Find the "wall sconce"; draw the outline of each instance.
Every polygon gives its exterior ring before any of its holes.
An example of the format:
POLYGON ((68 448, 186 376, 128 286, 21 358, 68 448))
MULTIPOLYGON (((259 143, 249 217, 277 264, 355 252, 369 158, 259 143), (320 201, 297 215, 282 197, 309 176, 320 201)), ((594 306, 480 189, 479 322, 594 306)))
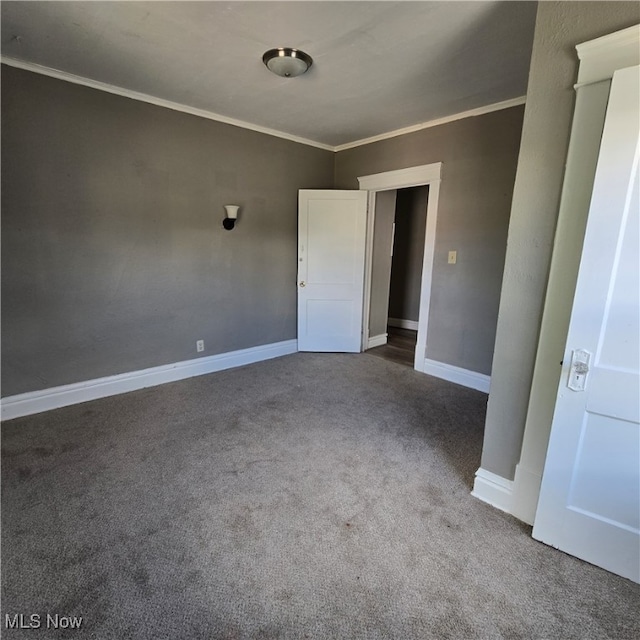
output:
POLYGON ((226 217, 223 221, 223 225, 226 230, 232 230, 234 227, 237 219, 239 207, 238 205, 224 205, 226 212, 226 217))

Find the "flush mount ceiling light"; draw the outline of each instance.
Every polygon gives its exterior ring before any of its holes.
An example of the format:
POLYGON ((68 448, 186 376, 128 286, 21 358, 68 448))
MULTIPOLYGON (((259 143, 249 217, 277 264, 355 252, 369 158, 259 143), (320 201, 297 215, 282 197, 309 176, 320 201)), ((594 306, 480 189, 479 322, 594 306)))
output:
POLYGON ((276 48, 265 52, 262 59, 264 63, 270 71, 282 77, 295 77, 301 75, 307 71, 312 64, 312 58, 303 51, 292 48, 276 48))

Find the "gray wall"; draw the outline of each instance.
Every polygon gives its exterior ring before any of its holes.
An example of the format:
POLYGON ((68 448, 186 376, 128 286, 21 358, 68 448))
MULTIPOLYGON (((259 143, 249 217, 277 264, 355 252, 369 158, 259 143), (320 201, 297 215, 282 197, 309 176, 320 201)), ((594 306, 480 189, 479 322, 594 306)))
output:
POLYGON ((195 340, 205 339, 204 356, 296 338, 296 279, 297 189, 333 187, 334 153, 3 66, 2 71, 2 390, 4 396, 195 358, 195 340), (240 219, 234 232, 222 230, 223 204, 240 204, 240 219))
POLYGON ((492 360, 509 216, 521 131, 523 107, 515 107, 477 117, 462 120, 342 151, 336 154, 336 188, 358 188, 357 177, 424 164, 443 162, 437 226, 433 283, 426 357, 483 374, 490 374, 492 360), (452 266, 447 264, 448 250, 458 250, 458 263, 452 266))
POLYGON ((520 455, 554 235, 557 217, 574 102, 573 84, 576 79, 578 66, 575 45, 638 23, 640 19, 640 7, 637 3, 617 2, 539 2, 520 153, 513 199, 491 384, 481 467, 506 478, 513 478, 520 455))
POLYGON ((387 333, 387 311, 389 303, 390 276, 392 260, 391 255, 391 249, 393 225, 396 207, 396 189, 377 193, 376 197, 373 241, 371 291, 369 325, 369 333, 370 337, 382 335, 387 333))
POLYGON ((396 202, 394 253, 391 272, 388 317, 406 320, 418 321, 420 302, 422 270, 423 263, 427 212, 428 186, 399 189, 396 202))

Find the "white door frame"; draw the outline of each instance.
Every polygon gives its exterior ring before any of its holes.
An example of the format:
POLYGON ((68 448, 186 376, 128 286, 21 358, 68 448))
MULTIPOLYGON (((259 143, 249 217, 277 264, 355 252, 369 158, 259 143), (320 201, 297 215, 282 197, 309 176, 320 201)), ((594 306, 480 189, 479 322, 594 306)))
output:
POLYGON ((362 351, 368 348, 373 258, 373 233, 374 229, 376 192, 429 185, 429 189, 420 298, 417 341, 413 368, 421 372, 425 371, 426 348, 433 270, 437 216, 442 163, 434 163, 360 177, 358 177, 360 189, 368 191, 368 208, 365 259, 363 324, 362 331, 362 351))
POLYGON ((560 376, 559 361, 564 351, 575 289, 592 189, 609 92, 609 83, 615 70, 640 64, 640 26, 636 25, 576 46, 579 61, 574 118, 568 152, 548 283, 520 459, 516 469, 512 490, 505 501, 500 501, 501 507, 529 524, 534 523, 560 376))

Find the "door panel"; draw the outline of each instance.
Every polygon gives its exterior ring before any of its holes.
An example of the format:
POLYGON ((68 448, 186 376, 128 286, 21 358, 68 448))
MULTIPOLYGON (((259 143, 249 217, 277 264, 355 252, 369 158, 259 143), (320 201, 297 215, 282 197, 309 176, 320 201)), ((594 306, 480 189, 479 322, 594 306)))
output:
POLYGON ((638 163, 640 144, 640 67, 616 71, 613 78, 595 179, 559 389, 533 534, 539 540, 637 582, 640 578, 640 309, 638 294, 640 287, 640 213, 638 163), (576 362, 574 355, 584 352, 583 363, 576 362))
POLYGON ((366 191, 314 190, 300 190, 299 195, 298 313, 298 350, 305 351, 360 352, 361 345, 364 281, 364 267, 367 195, 366 191))
POLYGON ((640 526, 640 513, 636 507, 640 502, 640 492, 637 481, 638 452, 640 444, 637 426, 631 423, 592 413, 587 413, 582 426, 577 454, 567 502, 570 509, 604 521, 609 521, 625 528, 636 529, 640 526), (603 461, 615 462, 615 474, 621 483, 626 485, 626 491, 603 492, 603 486, 609 486, 611 481, 603 467, 603 461))

